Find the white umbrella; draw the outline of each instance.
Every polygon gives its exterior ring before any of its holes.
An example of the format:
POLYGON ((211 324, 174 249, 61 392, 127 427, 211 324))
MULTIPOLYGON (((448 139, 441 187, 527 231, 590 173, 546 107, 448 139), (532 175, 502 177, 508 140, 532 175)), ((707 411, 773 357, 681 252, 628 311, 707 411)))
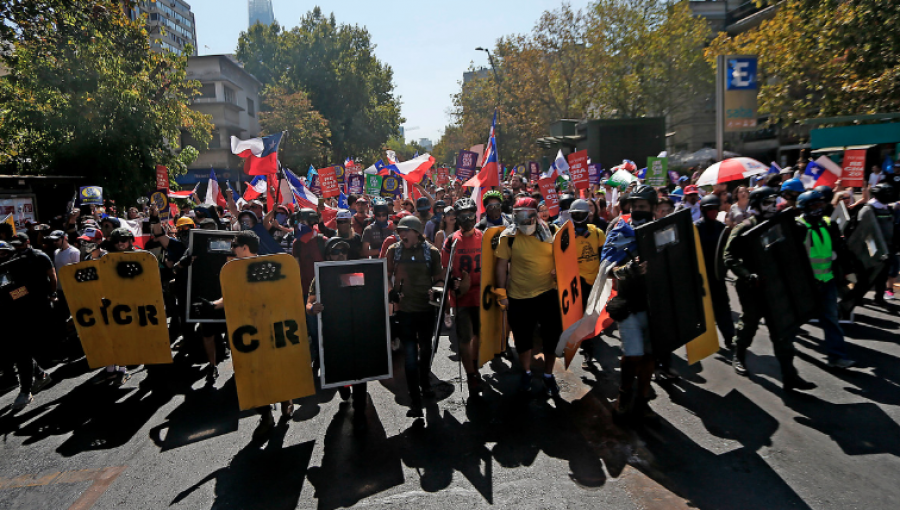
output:
POLYGON ((748 178, 752 176, 763 174, 769 170, 768 166, 754 159, 745 157, 737 157, 724 160, 714 164, 707 168, 702 174, 696 185, 702 186, 718 184, 748 178))

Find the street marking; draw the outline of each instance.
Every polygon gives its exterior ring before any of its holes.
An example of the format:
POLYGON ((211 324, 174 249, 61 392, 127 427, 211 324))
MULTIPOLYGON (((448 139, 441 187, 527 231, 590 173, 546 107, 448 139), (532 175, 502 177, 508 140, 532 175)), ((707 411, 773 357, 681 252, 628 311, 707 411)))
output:
POLYGON ((0 490, 51 485, 79 483, 89 481, 94 482, 67 510, 87 510, 91 508, 119 475, 125 470, 126 466, 111 467, 52 473, 38 477, 30 474, 8 479, 0 477, 0 490))

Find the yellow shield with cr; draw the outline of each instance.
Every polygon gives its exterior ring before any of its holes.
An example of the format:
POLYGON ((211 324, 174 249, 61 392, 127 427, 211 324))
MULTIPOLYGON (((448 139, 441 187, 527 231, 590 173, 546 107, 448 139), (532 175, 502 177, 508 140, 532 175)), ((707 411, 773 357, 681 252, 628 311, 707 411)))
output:
POLYGON ((305 305, 302 296, 299 266, 294 258, 286 253, 229 261, 223 268, 220 276, 228 333, 231 349, 240 410, 245 410, 315 394, 306 322, 305 305))
POLYGON ((507 341, 504 324, 504 316, 493 292, 495 281, 495 267, 496 263, 495 244, 505 227, 499 226, 487 229, 483 235, 482 245, 481 296, 480 319, 481 323, 479 334, 480 345, 478 357, 479 368, 505 350, 507 341))
POLYGON ((719 351, 719 346, 711 295, 711 289, 708 276, 706 270, 705 261, 701 245, 698 231, 696 226, 694 226, 694 236, 698 261, 698 265, 703 284, 703 304, 706 326, 706 331, 695 339, 686 344, 687 355, 689 364, 693 364, 719 351))
POLYGON ((65 266, 59 269, 59 278, 90 368, 96 368, 112 365, 171 364, 172 358, 158 264, 153 254, 143 252, 109 253, 100 259, 65 266))

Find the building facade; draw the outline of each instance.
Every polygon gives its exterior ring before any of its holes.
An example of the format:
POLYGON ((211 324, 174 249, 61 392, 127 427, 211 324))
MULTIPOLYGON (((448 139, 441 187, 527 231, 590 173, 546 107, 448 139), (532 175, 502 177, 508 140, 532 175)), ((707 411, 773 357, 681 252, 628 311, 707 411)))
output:
MULTIPOLYGON (((191 56, 188 62, 187 79, 200 81, 201 85, 199 96, 194 100, 191 108, 199 112, 210 115, 214 126, 213 135, 207 149, 200 151, 200 156, 189 168, 199 170, 178 178, 179 183, 187 184, 204 180, 212 167, 222 179, 240 180, 239 171, 243 165, 242 160, 231 153, 230 138, 234 136, 244 139, 260 136, 260 128, 258 119, 259 95, 262 85, 256 78, 245 70, 241 64, 230 55, 191 56)), ((185 131, 182 135, 182 145, 198 145, 185 131)))
POLYGON ((248 0, 248 27, 251 27, 257 23, 260 23, 264 25, 270 25, 275 22, 275 19, 272 7, 271 0, 248 0))
POLYGON ((145 0, 137 3, 133 8, 127 9, 128 16, 134 21, 143 15, 147 15, 147 26, 151 47, 156 51, 168 51, 183 53, 187 47, 191 47, 190 55, 197 55, 197 43, 195 19, 189 4, 181 0, 158 0, 154 2, 145 0))

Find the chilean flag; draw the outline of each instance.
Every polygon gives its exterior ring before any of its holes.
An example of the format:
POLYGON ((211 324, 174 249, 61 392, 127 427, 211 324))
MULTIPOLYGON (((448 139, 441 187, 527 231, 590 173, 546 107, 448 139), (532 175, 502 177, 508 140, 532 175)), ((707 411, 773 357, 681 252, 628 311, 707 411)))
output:
POLYGON ((284 133, 279 133, 260 138, 254 138, 246 140, 241 140, 234 136, 231 137, 232 152, 240 157, 245 158, 245 163, 244 172, 249 175, 262 175, 273 174, 277 172, 278 166, 277 154, 279 145, 284 133))
POLYGON ((374 163, 373 167, 374 167, 376 171, 376 175, 381 176, 386 176, 390 175, 392 170, 391 165, 385 165, 382 160, 379 160, 374 163))
MULTIPOLYGON (((486 154, 484 160, 484 164, 480 172, 464 183, 463 186, 470 187, 499 187, 499 164, 497 156, 496 141, 494 134, 494 127, 492 127, 486 154)), ((496 111, 495 113, 494 122, 496 122, 496 111)))
POLYGON ((188 199, 192 197, 196 193, 199 186, 199 182, 193 190, 179 191, 175 191, 169 190, 167 194, 169 198, 174 199, 188 199))
POLYGON ((815 162, 822 170, 819 175, 814 184, 815 187, 825 185, 834 188, 837 180, 841 178, 842 172, 842 168, 826 156, 820 156, 815 162))
POLYGON ((260 175, 255 177, 254 177, 247 187, 243 196, 243 199, 248 202, 261 196, 267 192, 267 187, 268 183, 265 175, 260 175))
POLYGON ((810 189, 814 187, 817 181, 823 173, 824 168, 816 162, 809 162, 800 178, 805 188, 810 189))
POLYGON ((214 169, 211 169, 208 184, 206 196, 204 203, 206 205, 227 207, 227 204, 221 192, 214 169))
POLYGON ((415 183, 419 183, 435 162, 435 158, 427 153, 407 161, 395 163, 389 167, 400 176, 407 181, 415 183))
POLYGON ((293 172, 286 168, 284 170, 285 180, 290 188, 297 202, 301 207, 305 207, 315 209, 318 207, 318 197, 302 183, 298 177, 293 172))

